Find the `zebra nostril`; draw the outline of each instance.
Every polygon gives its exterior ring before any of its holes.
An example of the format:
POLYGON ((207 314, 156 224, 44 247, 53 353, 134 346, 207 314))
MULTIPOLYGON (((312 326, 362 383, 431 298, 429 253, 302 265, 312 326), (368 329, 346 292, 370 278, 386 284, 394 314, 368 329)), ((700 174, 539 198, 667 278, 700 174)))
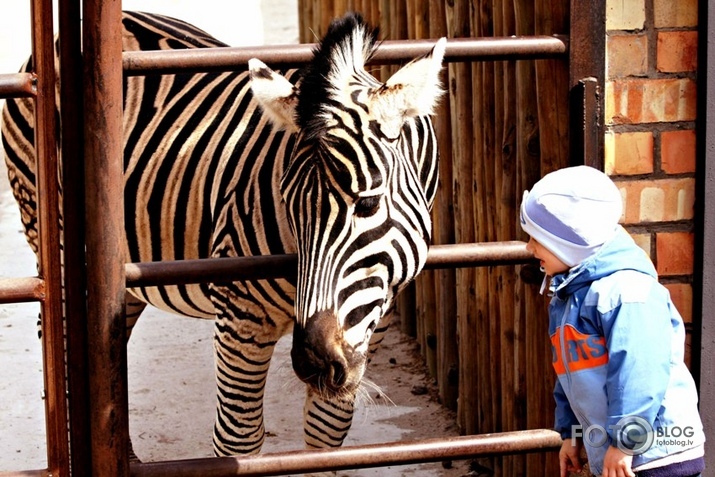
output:
POLYGON ((346 369, 344 363, 337 361, 332 361, 330 364, 330 381, 333 387, 338 388, 344 385, 347 380, 347 376, 346 369))

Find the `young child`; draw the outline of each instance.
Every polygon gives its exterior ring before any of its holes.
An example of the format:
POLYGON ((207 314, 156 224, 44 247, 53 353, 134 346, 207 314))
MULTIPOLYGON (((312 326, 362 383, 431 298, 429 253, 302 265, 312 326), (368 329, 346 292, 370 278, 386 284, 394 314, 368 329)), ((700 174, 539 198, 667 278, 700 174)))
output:
POLYGON ((556 403, 556 428, 564 440, 559 454, 561 477, 581 469, 580 448, 585 447, 591 473, 605 477, 670 477, 699 475, 704 469, 704 435, 697 407, 697 395, 694 381, 684 362, 684 324, 665 287, 659 284, 656 271, 649 258, 618 223, 622 212, 622 200, 617 186, 603 173, 586 165, 562 169, 546 175, 524 194, 520 214, 521 227, 531 237, 527 247, 537 258, 550 281, 549 330, 553 352, 553 364, 558 376, 554 392, 556 403))

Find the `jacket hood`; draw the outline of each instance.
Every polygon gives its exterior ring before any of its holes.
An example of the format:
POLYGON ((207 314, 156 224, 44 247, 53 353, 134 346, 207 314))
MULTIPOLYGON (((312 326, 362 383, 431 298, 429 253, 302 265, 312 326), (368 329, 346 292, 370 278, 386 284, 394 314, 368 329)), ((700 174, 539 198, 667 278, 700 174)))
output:
POLYGON ((614 236, 608 241, 592 256, 563 274, 558 274, 551 279, 550 291, 561 298, 572 294, 579 288, 590 285, 590 283, 620 270, 634 270, 651 276, 657 279, 657 273, 653 264, 649 257, 640 247, 636 246, 632 238, 620 225, 614 236))

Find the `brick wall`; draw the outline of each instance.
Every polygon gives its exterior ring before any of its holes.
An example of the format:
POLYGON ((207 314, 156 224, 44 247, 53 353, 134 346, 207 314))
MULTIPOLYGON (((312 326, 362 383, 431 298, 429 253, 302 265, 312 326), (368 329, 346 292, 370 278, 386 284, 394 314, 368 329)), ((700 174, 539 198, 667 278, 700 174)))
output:
POLYGON ((697 42, 697 0, 607 0, 607 64, 605 100, 605 169, 621 189, 625 206, 622 221, 641 247, 649 253, 664 284, 669 288, 674 300, 686 323, 692 320, 693 227, 694 203, 697 42))

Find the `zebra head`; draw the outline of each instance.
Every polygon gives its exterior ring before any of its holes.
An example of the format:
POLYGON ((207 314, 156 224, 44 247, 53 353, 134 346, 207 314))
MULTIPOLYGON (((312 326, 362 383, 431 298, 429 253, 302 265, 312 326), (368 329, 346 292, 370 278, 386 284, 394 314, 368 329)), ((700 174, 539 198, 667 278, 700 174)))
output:
POLYGON ((446 40, 441 38, 430 53, 407 64, 382 84, 364 69, 377 44, 378 29, 369 28, 358 14, 350 14, 334 22, 314 53, 314 60, 302 71, 296 86, 255 58, 249 64, 253 94, 274 124, 295 134, 295 147, 280 184, 298 254, 298 266, 292 358, 296 375, 324 396, 348 396, 356 392, 366 367, 369 341, 381 318, 388 312, 397 293, 417 275, 425 263, 431 231, 430 209, 436 188, 438 153, 429 116, 442 93, 439 77, 446 40))

